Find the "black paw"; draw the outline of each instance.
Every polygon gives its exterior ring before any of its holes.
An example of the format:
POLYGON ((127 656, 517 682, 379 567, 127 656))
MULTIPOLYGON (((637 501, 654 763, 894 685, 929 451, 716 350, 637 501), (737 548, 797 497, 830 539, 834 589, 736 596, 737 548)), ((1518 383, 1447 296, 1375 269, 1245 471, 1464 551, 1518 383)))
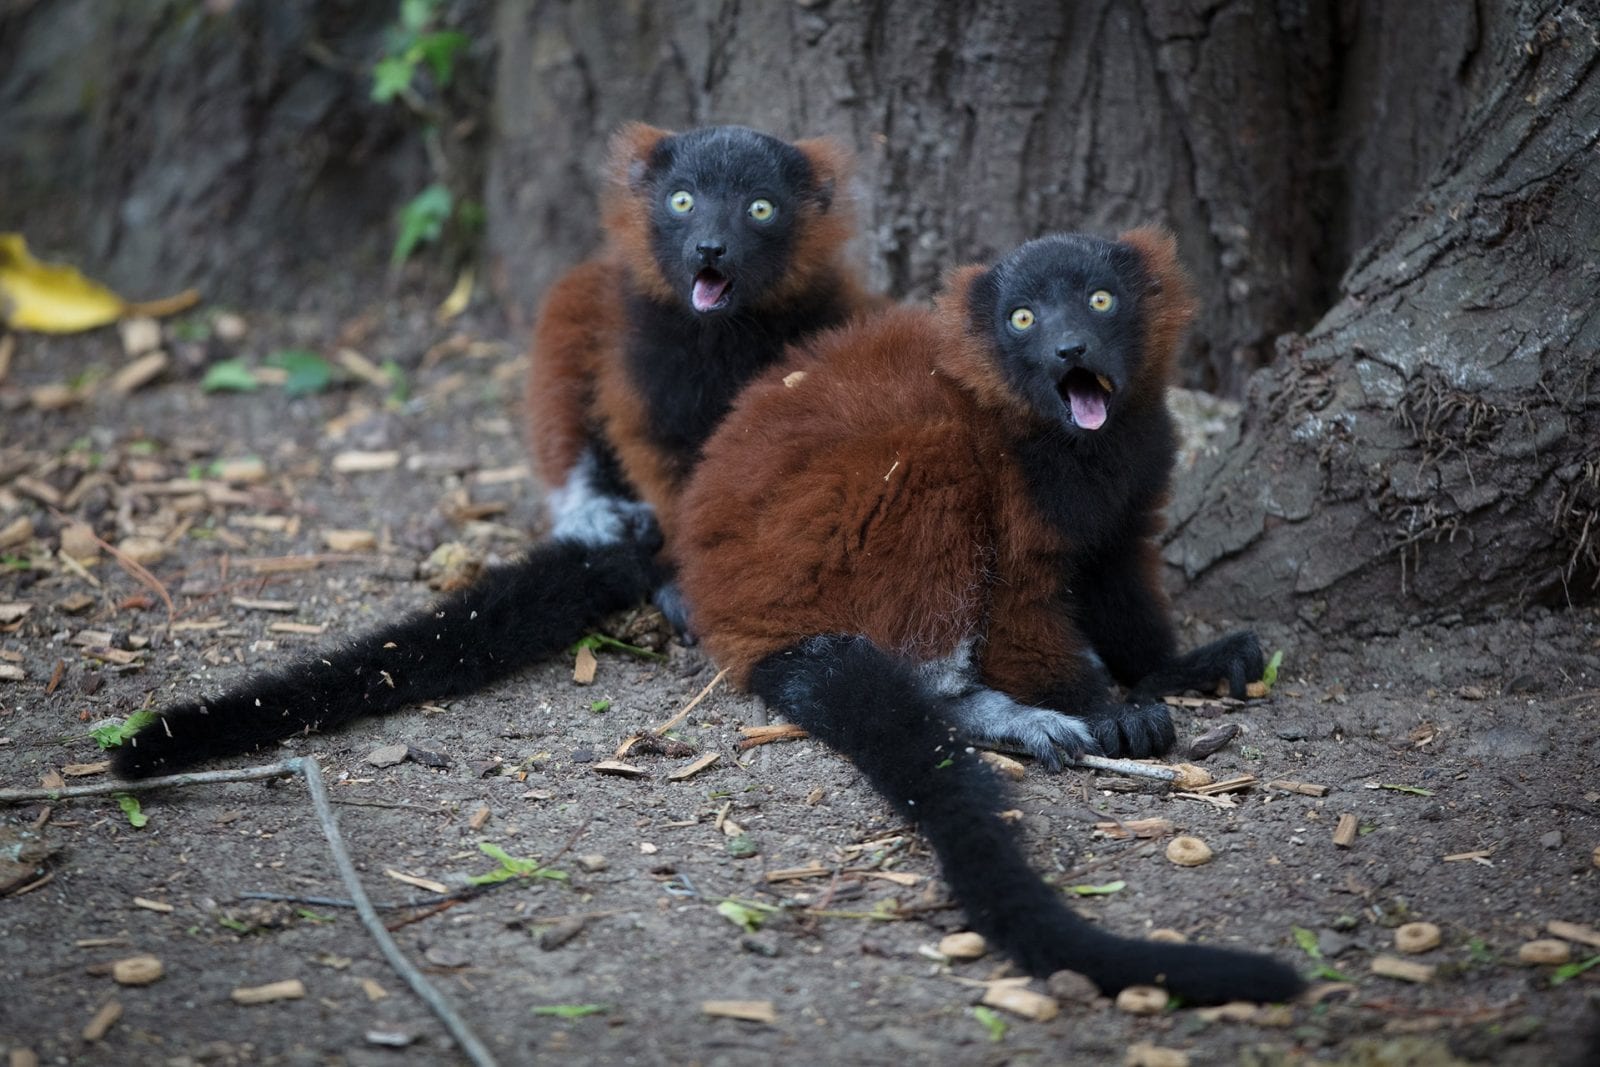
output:
POLYGON ((1171 749, 1177 740, 1168 706, 1161 703, 1139 705, 1113 703, 1103 705, 1087 718, 1088 725, 1105 756, 1116 758, 1148 758, 1162 755, 1171 749))
POLYGON ((1191 689, 1209 694, 1214 692, 1219 682, 1226 681, 1231 696, 1243 697, 1248 683, 1259 680, 1265 671, 1265 661, 1258 637, 1251 631, 1237 631, 1178 657, 1169 667, 1153 672, 1134 687, 1129 700, 1143 702, 1191 689))
POLYGON ((674 580, 658 586, 652 595, 652 601, 663 616, 678 634, 680 642, 686 646, 693 646, 698 642, 691 628, 689 605, 678 583, 674 580))

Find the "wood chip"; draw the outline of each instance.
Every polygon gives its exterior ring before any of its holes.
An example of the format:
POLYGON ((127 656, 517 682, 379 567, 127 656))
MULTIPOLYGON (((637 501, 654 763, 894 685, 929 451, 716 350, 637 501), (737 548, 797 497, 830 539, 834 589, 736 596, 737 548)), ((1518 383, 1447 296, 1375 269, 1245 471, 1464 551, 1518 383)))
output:
POLYGON ((1394 940, 1397 951, 1409 954, 1422 953, 1438 947, 1442 942, 1442 935, 1439 926, 1428 922, 1412 922, 1401 925, 1394 930, 1394 940))
POLYGON ((1551 920, 1546 925, 1547 932, 1560 939, 1593 947, 1600 947, 1600 932, 1591 927, 1559 920, 1551 920))
POLYGON ((24 668, 8 664, 0 664, 0 681, 22 681, 26 679, 26 673, 24 668))
POLYGON ((1188 757, 1193 760, 1204 760, 1223 748, 1242 732, 1243 728, 1238 723, 1225 723, 1217 726, 1191 741, 1188 750, 1188 757))
POLYGON ((108 381, 108 387, 114 394, 127 395, 152 381, 164 372, 171 364, 170 358, 163 351, 153 351, 136 359, 119 369, 108 381))
POLYGON ((108 770, 110 766, 110 760, 102 760, 89 763, 69 763, 62 767, 61 773, 67 777, 86 777, 101 774, 108 770))
POLYGON ((771 870, 765 873, 764 879, 768 884, 789 881, 795 881, 826 876, 833 872, 831 868, 819 863, 814 863, 802 867, 788 868, 771 870))
POLYGON ((336 362, 345 370, 382 390, 388 391, 393 388, 394 382, 386 371, 360 353, 351 348, 339 348, 335 354, 336 362))
POLYGON ((1210 862, 1214 855, 1209 846, 1199 839, 1188 835, 1180 835, 1169 842, 1165 851, 1167 859, 1176 865, 1186 867, 1196 867, 1210 862))
POLYGON ((1543 939, 1527 942, 1518 948, 1518 959, 1520 963, 1531 966, 1546 965, 1563 965, 1569 963, 1572 957, 1571 945, 1567 941, 1552 939, 1543 939))
POLYGON ((596 674, 598 662, 592 650, 585 645, 579 647, 576 655, 573 672, 573 680, 576 684, 583 685, 592 684, 596 674))
POLYGON ((111 973, 113 978, 118 984, 132 986, 143 986, 152 984, 163 976, 164 968, 160 959, 151 955, 141 955, 118 960, 113 963, 111 973))
POLYGON ((1249 774, 1242 774, 1226 779, 1206 784, 1191 786, 1186 783, 1181 783, 1187 791, 1208 796, 1242 791, 1254 787, 1258 782, 1257 776, 1249 774))
MULTIPOLYGON (((39 1067, 39 1059, 37 1054, 31 1049, 19 1047, 12 1047, 8 1054, 8 1067, 39 1067)), ((9 335, 0 339, 0 355, 5 351, 5 342, 10 340, 9 335)), ((0 379, 3 379, 3 366, 0 366, 0 379)))
POLYGON ((121 319, 117 324, 117 331, 120 337, 125 355, 131 358, 140 356, 160 347, 162 339, 160 324, 154 318, 138 316, 121 319))
POLYGON ((132 902, 137 907, 160 913, 171 913, 175 910, 174 906, 168 903, 135 896, 132 902))
POLYGON ((230 998, 235 1002, 242 1005, 251 1005, 269 1003, 284 1000, 305 998, 306 993, 305 986, 300 979, 289 979, 259 986, 235 988, 230 994, 230 998))
POLYGON ((1196 1009, 1195 1015, 1208 1022, 1244 1023, 1253 1020, 1258 1010, 1258 1004, 1248 1001, 1231 1001, 1224 1004, 1196 1009))
POLYGON ((69 524, 62 529, 60 536, 60 552, 83 565, 90 565, 99 559, 100 546, 93 532, 87 525, 75 522, 69 524))
POLYGON ((649 772, 644 768, 617 760, 602 760, 591 765, 591 770, 597 773, 628 778, 644 778, 649 776, 649 772))
POLYGON ((1489 859, 1494 853, 1494 849, 1482 849, 1446 855, 1442 858, 1444 862, 1451 862, 1474 861, 1490 866, 1489 859))
POLYGON ((34 529, 31 517, 27 515, 20 515, 0 529, 0 549, 8 549, 20 546, 31 540, 34 535, 34 529))
POLYGON ((1246 684, 1244 696, 1249 699, 1261 699, 1267 696, 1270 691, 1264 682, 1258 680, 1246 684))
POLYGON ((84 1028, 81 1035, 84 1041, 95 1042, 103 1039, 112 1026, 120 1019, 123 1010, 119 1001, 112 999, 100 1008, 84 1028))
POLYGON ((448 892, 448 886, 441 882, 423 877, 410 875, 387 867, 383 874, 399 882, 437 894, 442 894, 448 892))
POLYGON ((64 383, 50 383, 36 387, 30 391, 29 397, 31 405, 41 411, 56 411, 77 403, 83 399, 83 393, 64 383))
POLYGON ((1188 943, 1188 937, 1182 932, 1172 928, 1157 928, 1150 931, 1146 936, 1147 940, 1158 942, 1181 944, 1188 943))
POLYGON ((356 529, 329 529, 321 531, 321 540, 333 552, 349 552, 368 551, 377 548, 377 537, 372 531, 356 529))
POLYGON ((1314 797, 1322 797, 1327 795, 1331 788, 1327 785, 1280 779, 1267 782, 1267 788, 1314 797))
POLYGON ((246 610, 280 613, 291 613, 299 610, 299 605, 296 601, 241 597, 231 597, 230 602, 233 606, 246 610))
POLYGON ((1359 820, 1353 813, 1342 813, 1339 817, 1337 824, 1332 836, 1332 843, 1339 848, 1350 848, 1354 843, 1359 833, 1359 820))
POLYGON ((1011 781, 1021 781, 1025 776, 1025 767, 1021 762, 1000 753, 985 750, 978 753, 980 760, 1011 781))
POLYGON ((1119 822, 1096 822, 1094 831, 1113 839, 1123 839, 1133 837, 1149 839, 1162 837, 1173 832, 1174 824, 1169 820, 1159 817, 1135 820, 1126 820, 1119 822))
POLYGON ((20 620, 32 610, 34 605, 28 602, 9 602, 0 604, 0 624, 6 624, 20 620))
POLYGON ((995 982, 988 985, 982 998, 982 1003, 1034 1021, 1043 1022, 1054 1018, 1059 1012, 1059 1004, 1054 998, 1027 988, 1007 982, 995 982))
POLYGON ((706 1000, 701 1003, 701 1013, 711 1017, 736 1019, 766 1024, 774 1023, 777 1017, 773 1002, 766 1000, 706 1000))
POLYGON ((326 630, 326 624, 311 624, 283 621, 271 623, 268 627, 268 632, 277 633, 294 634, 315 636, 323 634, 326 630))
POLYGON ((332 459, 332 469, 339 473, 363 473, 389 470, 398 466, 401 460, 401 453, 397 451, 359 451, 353 450, 339 453, 332 459))
POLYGON ((687 765, 678 768, 668 774, 666 779, 670 782, 680 782, 692 778, 710 767, 720 759, 720 753, 711 752, 702 755, 687 765))
POLYGON ((390 996, 387 992, 376 980, 369 978, 359 978, 359 983, 370 1002, 375 1002, 390 996))
POLYGON ((1370 969, 1373 974, 1414 983, 1430 983, 1436 974, 1436 967, 1387 955, 1379 955, 1371 960, 1370 969))
POLYGON ((804 729, 791 724, 775 724, 764 726, 741 727, 739 733, 745 738, 736 746, 740 751, 776 741, 804 739, 810 736, 804 729))
POLYGON ((1157 987, 1139 986, 1130 986, 1120 991, 1115 998, 1116 1008, 1125 1013, 1136 1015, 1155 1015, 1164 1011, 1169 1000, 1169 995, 1166 990, 1157 987))
POLYGON ((15 492, 52 507, 60 507, 62 503, 61 493, 46 482, 25 475, 14 478, 10 484, 15 492))
POLYGON ((486 805, 480 805, 469 818, 468 823, 469 829, 475 832, 481 830, 491 817, 491 809, 486 805))
POLYGON ((947 935, 938 942, 937 950, 940 954, 952 959, 967 960, 980 958, 988 952, 988 945, 983 936, 970 930, 947 935))
POLYGON ((150 566, 160 562, 167 556, 168 548, 163 541, 157 538, 135 536, 122 539, 117 544, 117 549, 122 555, 143 566, 150 566))
POLYGON ((1190 1054, 1182 1050, 1157 1046, 1148 1041, 1132 1044, 1124 1052, 1123 1067, 1190 1067, 1190 1054))
POLYGON ((264 461, 258 457, 242 457, 219 461, 214 471, 216 477, 224 482, 238 484, 254 484, 264 481, 269 474, 264 461))

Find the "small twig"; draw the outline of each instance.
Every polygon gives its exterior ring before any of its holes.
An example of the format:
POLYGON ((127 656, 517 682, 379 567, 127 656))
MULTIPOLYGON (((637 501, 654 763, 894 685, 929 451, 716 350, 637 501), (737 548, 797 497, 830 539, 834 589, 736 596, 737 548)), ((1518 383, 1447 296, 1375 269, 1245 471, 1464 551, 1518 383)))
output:
POLYGON ((689 714, 712 690, 728 673, 726 667, 716 674, 712 680, 683 708, 671 718, 650 731, 658 736, 663 735, 666 731, 682 722, 689 714))
POLYGON ((166 587, 148 569, 119 549, 99 537, 88 524, 52 508, 52 512, 57 521, 67 524, 84 526, 95 543, 113 557, 121 567, 160 598, 167 611, 169 628, 176 619, 175 605, 166 587))
POLYGON ((1091 755, 1086 754, 1068 762, 1074 766, 1117 774, 1156 779, 1168 782, 1176 782, 1180 775, 1178 771, 1170 767, 1139 762, 1091 755))
POLYGON ((274 764, 228 770, 194 772, 129 781, 105 782, 82 786, 63 787, 59 789, 0 789, 0 804, 87 797, 148 791, 161 788, 258 780, 289 776, 300 773, 295 758, 274 764))
POLYGON ((297 757, 290 761, 303 776, 334 860, 363 924, 391 966, 442 1021, 469 1060, 480 1067, 494 1067, 496 1060, 450 1005, 406 958, 389 934, 367 895, 342 840, 318 765, 313 758, 297 757))

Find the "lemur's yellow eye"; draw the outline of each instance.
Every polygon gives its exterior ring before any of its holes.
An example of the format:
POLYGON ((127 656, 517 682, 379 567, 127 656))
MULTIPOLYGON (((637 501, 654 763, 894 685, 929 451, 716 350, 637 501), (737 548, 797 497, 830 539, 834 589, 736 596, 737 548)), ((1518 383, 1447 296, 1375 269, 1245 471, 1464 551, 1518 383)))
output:
POLYGON ((1089 305, 1095 312, 1109 312, 1115 305, 1115 297, 1109 292, 1102 289, 1092 293, 1089 298, 1089 305))
POLYGON ((669 207, 675 214, 688 214, 694 207, 694 198, 690 193, 684 190, 680 190, 671 194, 668 200, 669 207))
POLYGON ((1030 309, 1023 307, 1014 310, 1010 315, 1009 320, 1012 327, 1019 331, 1026 331, 1035 323, 1035 315, 1030 309))
POLYGON ((768 199, 758 198, 749 204, 748 211, 751 218, 759 222, 765 222, 773 218, 776 212, 776 208, 768 199))

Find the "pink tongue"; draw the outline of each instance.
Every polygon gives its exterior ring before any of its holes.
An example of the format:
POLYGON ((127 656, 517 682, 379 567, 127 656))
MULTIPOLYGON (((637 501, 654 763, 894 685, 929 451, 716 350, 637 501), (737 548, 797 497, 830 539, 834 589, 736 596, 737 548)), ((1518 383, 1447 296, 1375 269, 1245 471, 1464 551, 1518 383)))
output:
POLYGON ((1105 400, 1103 395, 1092 390, 1069 389, 1069 397, 1072 414, 1075 424, 1083 429, 1092 430, 1096 429, 1104 423, 1106 417, 1105 400))
POLYGON ((728 279, 722 277, 710 278, 697 276, 694 281, 692 293, 692 301, 694 308, 698 311, 710 310, 721 300, 729 285, 728 279))

